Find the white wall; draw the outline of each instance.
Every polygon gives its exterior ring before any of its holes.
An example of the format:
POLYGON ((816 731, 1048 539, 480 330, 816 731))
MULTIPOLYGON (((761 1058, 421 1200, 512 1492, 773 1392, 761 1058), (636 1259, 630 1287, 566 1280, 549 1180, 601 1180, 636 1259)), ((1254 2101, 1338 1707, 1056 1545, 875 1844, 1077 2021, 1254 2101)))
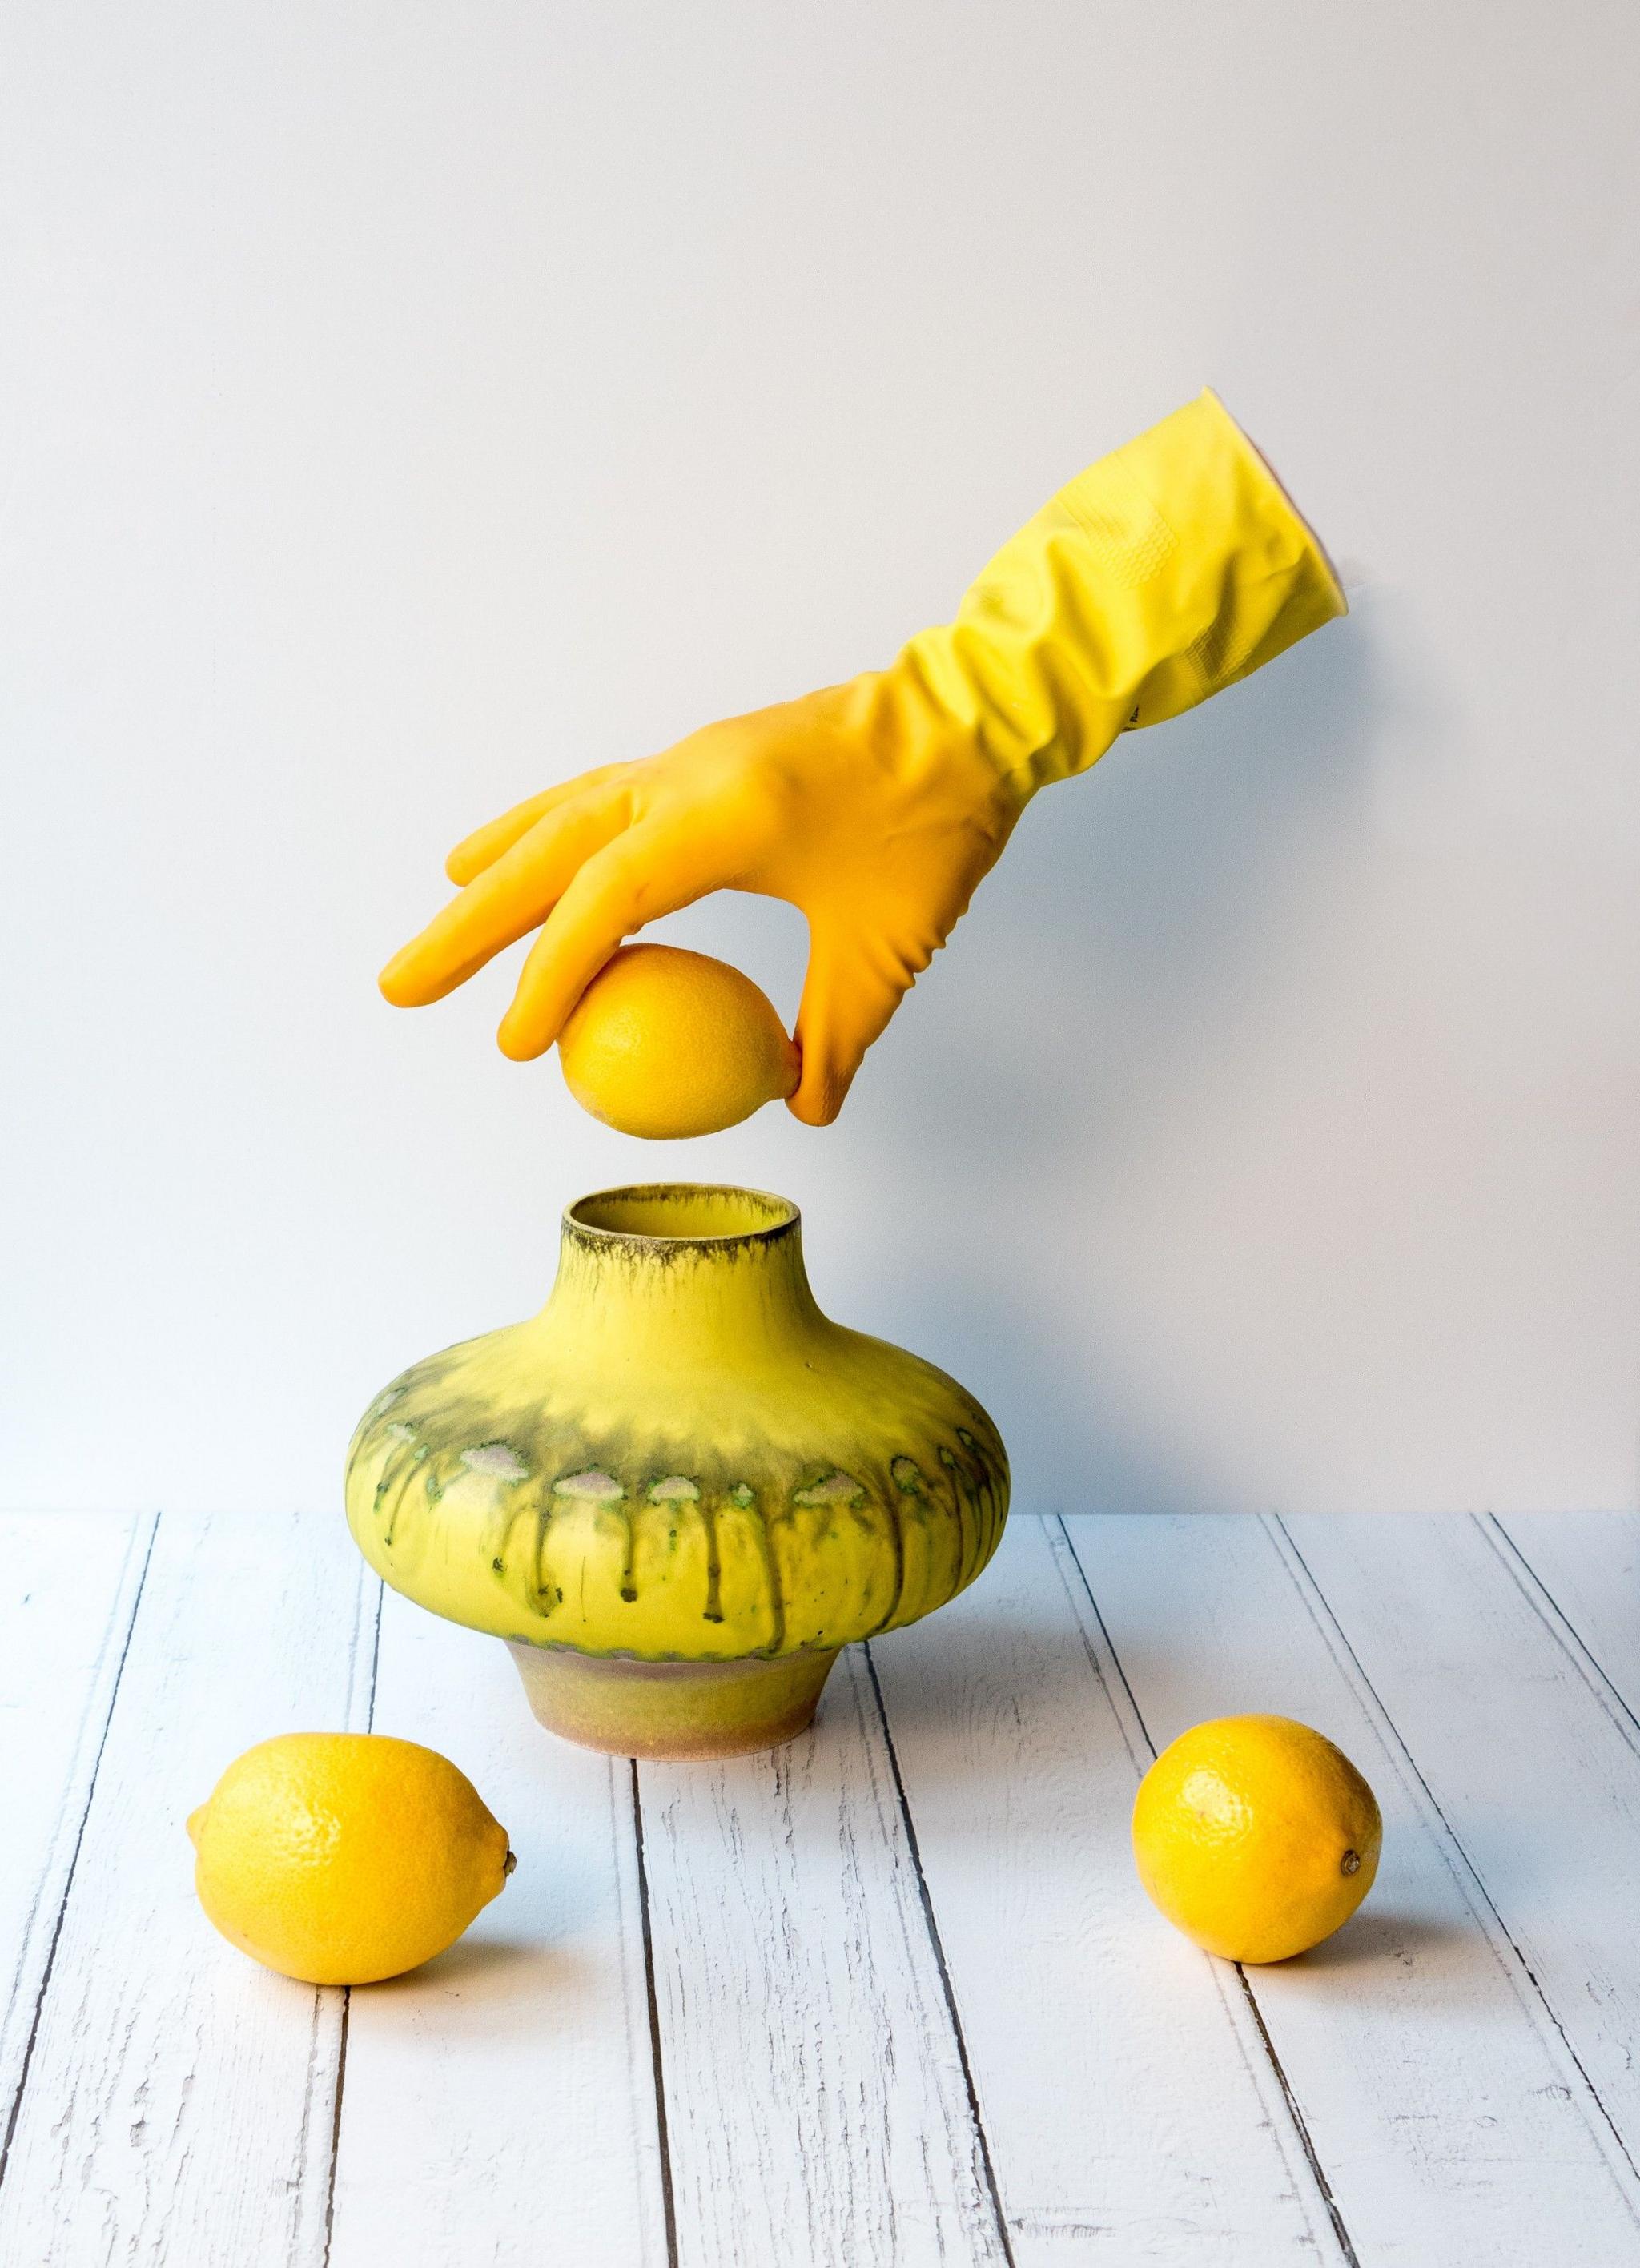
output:
MULTIPOLYGON (((1640 833, 1636 721, 1637 15, 1631 5, 1185 6, 857 0, 820 7, 312 0, 231 7, 63 0, 11 15, 1 78, 5 837, 5 1501, 47 1506, 329 1505, 356 1412, 404 1360, 537 1304, 567 1198, 639 1174, 748 1178, 799 1198, 822 1300, 954 1368, 1004 1425, 1024 1501, 1075 1508, 1633 1505, 1640 1419, 1640 833), (1346 563, 1355 614, 1254 681, 1041 799, 828 1132, 769 1113, 715 1140, 657 1150, 583 1118, 548 1062, 519 1070, 493 1049, 507 972, 414 1017, 380 1004, 373 970, 440 899, 443 850, 472 823, 548 780, 886 658, 1063 479, 1211 381, 1224 394, 1346 563)), ((727 897, 667 927, 741 961, 794 1008, 803 936, 788 909, 727 897)))

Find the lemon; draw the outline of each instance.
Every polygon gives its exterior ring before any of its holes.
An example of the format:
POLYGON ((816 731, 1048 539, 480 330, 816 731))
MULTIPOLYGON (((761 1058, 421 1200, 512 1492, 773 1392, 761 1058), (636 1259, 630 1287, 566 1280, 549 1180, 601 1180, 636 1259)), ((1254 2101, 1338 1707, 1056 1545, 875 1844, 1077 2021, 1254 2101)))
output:
POLYGON ((592 980, 568 1019, 558 1042, 562 1068, 571 1094, 587 1112, 623 1133, 651 1138, 680 1138, 720 1130, 747 1117, 766 1102, 791 1094, 798 1079, 798 1055, 767 996, 741 972, 714 958, 664 945, 639 944, 621 947, 592 980))
POLYGON ((1320 1734, 1283 1716, 1249 1714, 1210 1720, 1182 1734, 1160 1753, 1141 1782, 1131 1822, 1134 1848, 1142 1885, 1163 1914, 1198 1945, 1228 1960, 1261 1963, 1283 1960, 1321 1942, 1354 1913, 1375 1879, 1381 1842, 1381 1818, 1372 1790, 1346 1756, 1320 1734))
POLYGON ((515 1864, 505 1833, 465 1776, 444 1756, 416 1743, 375 1734, 293 1734, 266 1741, 239 1756, 186 1824, 196 1850, 195 1888, 208 1918, 228 1940, 272 1970, 313 1984, 364 1984, 411 1970, 452 1944, 500 1889, 515 1864))

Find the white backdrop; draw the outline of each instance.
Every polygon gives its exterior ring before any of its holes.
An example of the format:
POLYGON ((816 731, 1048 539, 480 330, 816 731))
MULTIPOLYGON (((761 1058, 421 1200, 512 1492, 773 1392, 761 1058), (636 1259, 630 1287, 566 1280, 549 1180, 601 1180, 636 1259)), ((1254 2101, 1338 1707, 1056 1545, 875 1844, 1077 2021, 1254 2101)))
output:
MULTIPOLYGON (((1629 3, 1375 7, 849 0, 823 7, 331 0, 237 6, 63 0, 11 14, 0 70, 4 412, 5 1425, 0 1499, 25 1506, 328 1506, 357 1411, 406 1359, 534 1307, 549 1283, 558 1209, 589 1187, 653 1174, 749 1179, 798 1198, 822 1303, 945 1363, 989 1403, 1012 1447, 1021 1501, 1064 1508, 1622 1506, 1640 1493, 1640 816, 1636 717, 1640 17, 1629 3), (641 1145, 582 1117, 548 1061, 515 1068, 492 1045, 516 957, 434 1011, 388 1010, 373 971, 440 899, 444 848, 491 811, 574 769, 658 747, 702 720, 882 662, 1063 480, 1209 383, 1224 394, 1342 560, 1355 613, 1258 679, 1044 796, 825 1133, 772 1111, 710 1142, 641 1145)), ((731 896, 665 927, 739 961, 794 1010, 802 925, 787 909, 731 896)))

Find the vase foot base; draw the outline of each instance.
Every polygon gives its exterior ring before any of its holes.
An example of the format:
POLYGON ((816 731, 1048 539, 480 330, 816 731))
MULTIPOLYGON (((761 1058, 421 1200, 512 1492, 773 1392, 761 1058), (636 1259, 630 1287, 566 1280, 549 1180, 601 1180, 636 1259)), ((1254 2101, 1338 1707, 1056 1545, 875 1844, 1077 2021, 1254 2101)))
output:
POLYGON ((640 1758, 704 1761, 772 1749, 795 1738, 810 1725, 836 1653, 815 1652, 718 1662, 654 1662, 589 1655, 563 1646, 543 1647, 504 1639, 518 1668, 530 1707, 539 1724, 564 1739, 602 1752, 640 1758))

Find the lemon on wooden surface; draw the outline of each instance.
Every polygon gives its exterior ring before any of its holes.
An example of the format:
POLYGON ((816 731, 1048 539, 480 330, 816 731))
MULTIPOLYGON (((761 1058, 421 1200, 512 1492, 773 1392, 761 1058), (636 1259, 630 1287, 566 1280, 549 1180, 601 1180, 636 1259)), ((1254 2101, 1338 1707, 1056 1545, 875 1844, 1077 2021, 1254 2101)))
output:
POLYGON ((225 1938, 266 1966, 305 1983, 364 1984, 411 1970, 452 1944, 500 1889, 514 1865, 506 1834, 463 1773, 438 1753, 415 1743, 376 1734, 291 1734, 264 1742, 239 1756, 186 1825, 196 1850, 195 1888, 208 1918, 225 1938))
POLYGON ((1373 1882, 1381 1845, 1381 1818, 1372 1790, 1347 1757, 1320 1733, 1285 1717, 1248 1713, 1208 1721, 1180 1735, 1158 1756, 1141 1782, 1132 1818, 1133 1844, 1142 1885, 1162 1913, 1198 1945, 1229 1960, 1258 1963, 1283 1960, 1317 1945, 1350 1918, 1373 1882))
POLYGON ((743 973, 714 958, 658 944, 621 946, 589 984, 567 1020, 557 1043, 564 1077, 573 1096, 590 1114, 621 1131, 648 1138, 680 1138, 720 1130, 747 1117, 766 1102, 791 1095, 798 1081, 799 1057, 767 996, 743 973))

